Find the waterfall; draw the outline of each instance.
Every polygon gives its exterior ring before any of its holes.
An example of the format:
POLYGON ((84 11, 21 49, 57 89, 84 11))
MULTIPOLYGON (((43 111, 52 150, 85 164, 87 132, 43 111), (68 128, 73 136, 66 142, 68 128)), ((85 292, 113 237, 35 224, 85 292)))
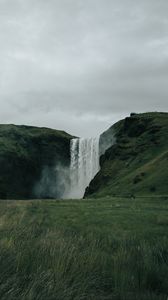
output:
POLYGON ((99 164, 99 137, 97 138, 88 138, 72 139, 71 142, 71 150, 70 148, 71 153, 70 176, 70 197, 73 198, 81 198, 84 196, 85 190, 88 185, 98 172, 100 167, 99 164))

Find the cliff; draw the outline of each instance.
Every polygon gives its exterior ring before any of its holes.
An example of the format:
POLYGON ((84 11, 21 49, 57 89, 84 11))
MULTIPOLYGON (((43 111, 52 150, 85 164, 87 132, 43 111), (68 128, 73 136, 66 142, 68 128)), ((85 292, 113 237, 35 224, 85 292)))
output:
POLYGON ((100 159, 101 170, 92 181, 86 190, 85 197, 100 197, 109 196, 152 195, 168 195, 168 117, 168 113, 161 113, 153 112, 155 113, 133 114, 129 117, 115 124, 106 132, 100 137, 100 148, 103 149, 102 144, 105 144, 106 138, 113 140, 115 134, 115 142, 113 146, 108 149, 100 159))
POLYGON ((0 199, 17 199, 42 198, 56 198, 62 196, 64 189, 64 183, 58 185, 57 181, 60 169, 59 166, 68 167, 70 162, 70 142, 71 136, 63 131, 59 131, 46 128, 40 128, 28 126, 0 125, 0 199))

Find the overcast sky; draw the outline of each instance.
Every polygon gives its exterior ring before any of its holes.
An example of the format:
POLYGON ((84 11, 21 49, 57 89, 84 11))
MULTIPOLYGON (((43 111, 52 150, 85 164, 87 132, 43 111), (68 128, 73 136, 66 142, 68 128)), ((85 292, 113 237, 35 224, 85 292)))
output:
POLYGON ((131 112, 168 111, 168 0, 162 0, 31 0, 0 0, 0 123, 28 124, 62 129, 72 134, 80 136, 95 136, 107 128, 116 121, 126 116, 131 112))

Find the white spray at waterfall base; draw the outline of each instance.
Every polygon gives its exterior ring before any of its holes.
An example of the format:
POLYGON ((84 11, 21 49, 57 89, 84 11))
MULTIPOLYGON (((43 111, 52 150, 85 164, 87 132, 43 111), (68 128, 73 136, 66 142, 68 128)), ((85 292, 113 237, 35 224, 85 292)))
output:
POLYGON ((59 158, 55 159, 52 164, 42 166, 41 175, 39 179, 35 184, 33 188, 34 198, 45 199, 51 198, 54 199, 79 199, 83 198, 86 189, 89 185, 92 180, 99 171, 100 170, 99 159, 100 161, 100 156, 104 154, 107 149, 117 142, 114 133, 109 130, 99 137, 91 138, 76 138, 71 140, 70 147, 70 166, 69 164, 59 160, 59 158))
POLYGON ((69 197, 72 198, 81 198, 84 196, 85 190, 88 185, 98 172, 100 168, 99 161, 99 137, 95 137, 97 138, 82 138, 72 139, 71 142, 71 150, 70 148, 71 153, 70 176, 70 193, 69 197))

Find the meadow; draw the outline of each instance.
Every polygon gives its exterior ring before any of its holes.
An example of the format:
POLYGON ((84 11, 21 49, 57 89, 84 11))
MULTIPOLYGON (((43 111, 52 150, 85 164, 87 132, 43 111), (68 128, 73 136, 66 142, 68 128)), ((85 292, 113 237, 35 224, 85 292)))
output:
POLYGON ((105 300, 167 300, 168 296, 168 197, 120 198, 107 197, 102 199, 68 200, 0 201, 0 300, 7 300, 105 300))

